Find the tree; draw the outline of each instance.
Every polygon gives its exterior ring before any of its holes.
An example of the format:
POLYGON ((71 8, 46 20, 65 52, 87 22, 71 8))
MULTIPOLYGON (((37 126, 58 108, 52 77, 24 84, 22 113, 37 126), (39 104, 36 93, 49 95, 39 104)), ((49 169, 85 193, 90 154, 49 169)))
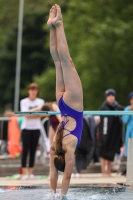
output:
MULTIPOLYGON (((23 34, 22 53, 21 74, 21 84, 20 84, 22 89, 21 94, 21 98, 25 96, 26 92, 24 95, 23 87, 25 89, 30 82, 32 82, 32 76, 35 74, 39 74, 50 65, 49 52, 49 50, 44 45, 46 42, 46 38, 45 36, 46 34, 43 28, 43 24, 45 19, 45 13, 41 12, 37 12, 33 13, 33 12, 25 15, 24 19, 23 34)), ((1 53, 0 58, 0 66, 1 64, 0 73, 0 89, 1 87, 0 94, 1 98, 0 101, 0 105, 7 105, 9 102, 11 107, 13 107, 14 93, 15 70, 16 64, 16 45, 17 31, 17 27, 14 27, 8 34, 8 38, 6 46, 3 52, 1 53)))
MULTIPOLYGON (((23 29, 22 52, 21 74, 20 93, 20 98, 25 97, 26 93, 27 85, 33 81, 33 77, 37 74, 39 75, 46 69, 51 65, 51 60, 47 39, 47 31, 43 27, 43 25, 47 20, 50 7, 54 4, 54 0, 45 0, 47 1, 39 0, 37 1, 34 0, 30 1, 24 1, 24 16, 23 29)), ((16 60, 17 33, 18 19, 18 12, 19 2, 14 0, 6 4, 6 2, 2 0, 0 3, 1 8, 0 19, 0 23, 1 25, 0 30, 2 31, 0 37, 1 40, 0 47, 1 52, 0 57, 0 89, 1 87, 0 93, 1 97, 0 102, 1 113, 7 106, 13 109, 14 95, 15 74, 16 60)), ((61 2, 61 0, 57 0, 57 4, 61 2)), ((64 5, 64 2, 61 4, 64 5)))
MULTIPOLYGON (((133 12, 132 14, 133 5, 132 1, 125 2, 111 0, 109 1, 101 0, 91 1, 93 0, 80 2, 80 6, 77 6, 79 2, 78 0, 71 0, 68 4, 66 13, 63 13, 65 29, 68 42, 71 54, 71 58, 72 57, 82 82, 84 93, 84 103, 85 109, 96 109, 100 106, 104 99, 104 93, 107 88, 114 88, 117 93, 117 98, 120 103, 124 105, 128 103, 127 98, 129 92, 132 91, 132 86, 133 82, 131 70, 132 70, 133 57, 132 55, 133 43, 132 39, 133 31, 133 21, 132 23, 133 12)), ((49 85, 47 84, 43 90, 45 91, 49 91, 49 85)), ((50 73, 47 71, 40 77, 46 76, 50 73)), ((51 80, 53 80, 54 72, 52 77, 51 73, 51 80)), ((53 85, 56 83, 52 83, 53 85)), ((39 78, 38 81, 39 84, 39 78)))
MULTIPOLYGON (((78 0, 64 1, 58 0, 57 3, 59 3, 63 11, 63 16, 66 34, 71 55, 82 82, 84 93, 84 103, 85 109, 98 109, 104 99, 104 91, 108 88, 114 88, 117 93, 117 98, 119 102, 125 106, 128 102, 127 96, 129 92, 132 91, 132 85, 133 83, 131 69, 132 71, 133 55, 132 57, 133 43, 132 39, 133 31, 133 24, 132 20, 133 16, 133 3, 131 0, 127 1, 101 0, 89 1, 85 0, 80 2, 78 0)), ((25 96, 27 84, 32 81, 37 81, 41 89, 41 93, 43 98, 48 101, 55 100, 55 72, 54 65, 49 52, 49 30, 46 23, 50 7, 54 4, 53 0, 46 1, 40 0, 25 1, 24 30, 23 35, 22 63, 21 98, 25 96)), ((3 108, 10 101, 13 106, 14 86, 16 55, 16 47, 17 25, 14 17, 18 15, 17 11, 18 3, 16 5, 14 0, 9 4, 7 10, 10 10, 9 5, 12 7, 15 6, 13 15, 8 16, 15 27, 11 29, 12 26, 4 25, 2 22, 2 28, 6 31, 0 37, 3 41, 0 45, 1 54, 0 57, 0 93, 1 97, 0 104, 3 108)), ((6 21, 4 9, 2 10, 0 16, 0 21, 5 22, 6 21)), ((0 5, 4 4, 3 0, 0 5)))

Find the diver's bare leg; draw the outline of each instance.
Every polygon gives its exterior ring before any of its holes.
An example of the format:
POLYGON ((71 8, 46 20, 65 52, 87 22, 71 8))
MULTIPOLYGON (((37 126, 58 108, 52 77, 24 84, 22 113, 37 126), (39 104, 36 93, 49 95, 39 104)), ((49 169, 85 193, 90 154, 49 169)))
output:
POLYGON ((55 17, 56 13, 56 11, 55 6, 52 6, 52 8, 50 10, 49 18, 47 22, 47 23, 50 28, 50 52, 55 64, 56 68, 56 97, 57 101, 59 100, 61 96, 63 96, 65 89, 64 81, 63 78, 63 74, 62 70, 61 63, 57 50, 57 43, 56 36, 56 32, 55 28, 52 23, 52 19, 55 17))
POLYGON ((60 60, 61 60, 61 64, 63 72, 63 76, 65 85, 65 92, 63 97, 66 103, 71 107, 79 111, 82 111, 83 109, 83 98, 82 87, 81 82, 73 63, 71 58, 70 55, 69 51, 65 34, 62 19, 61 10, 59 6, 55 4, 57 12, 56 16, 52 21, 52 22, 56 28, 57 47, 58 52, 60 60))
POLYGON ((55 153, 51 147, 50 152, 50 187, 53 192, 56 193, 57 184, 58 178, 58 172, 54 165, 54 155, 55 153))

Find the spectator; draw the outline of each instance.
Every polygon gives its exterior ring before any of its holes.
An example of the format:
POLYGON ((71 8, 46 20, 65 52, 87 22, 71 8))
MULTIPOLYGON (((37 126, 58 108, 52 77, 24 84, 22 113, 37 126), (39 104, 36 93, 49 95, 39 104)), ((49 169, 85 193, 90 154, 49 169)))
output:
MULTIPOLYGON (((56 133, 57 128, 59 124, 61 121, 61 116, 60 114, 56 115, 46 115, 48 114, 44 115, 46 114, 42 115, 45 116, 49 117, 49 121, 50 123, 48 135, 50 140, 50 146, 51 146, 56 133)), ((56 102, 47 102, 42 106, 34 109, 31 111, 56 111, 54 112, 58 111, 59 111, 59 110, 58 106, 56 102)), ((50 157, 50 154, 48 154, 48 157, 50 157)), ((48 175, 48 179, 49 181, 49 177, 48 175)))
MULTIPOLYGON (((120 153, 120 148, 122 145, 122 122, 120 117, 118 116, 101 116, 101 121, 99 127, 99 154, 100 158, 102 175, 106 177, 112 176, 111 175, 111 168, 112 162, 114 159, 115 153, 121 154, 120 153)), ((105 93, 106 99, 105 101, 100 108, 100 110, 113 111, 119 110, 123 110, 124 109, 115 99, 116 94, 115 90, 111 89, 107 89, 105 93)))
MULTIPOLYGON (((21 127, 22 131, 22 142, 23 146, 21 163, 22 165, 22 175, 21 179, 24 180, 29 178, 30 179, 34 178, 33 171, 35 156, 36 149, 38 144, 38 142, 40 135, 41 123, 40 116, 34 115, 26 115, 23 120, 21 127), (29 159, 29 163, 28 174, 27 176, 26 169, 26 164, 28 152, 28 150, 30 154, 29 159)), ((43 106, 44 104, 44 100, 36 97, 39 95, 39 89, 37 84, 35 83, 31 83, 28 87, 28 97, 20 101, 20 105, 21 111, 28 111, 36 107, 43 106)))
MULTIPOLYGON (((50 122, 49 133, 50 143, 50 147, 52 144, 53 138, 54 138, 57 127, 59 124, 61 120, 61 116, 60 114, 58 115, 50 115, 49 118, 50 122)), ((56 102, 52 102, 48 103, 44 104, 44 106, 40 109, 43 111, 47 111, 45 110, 50 111, 59 111, 59 110, 58 106, 56 102)))
MULTIPOLYGON (((127 158, 128 150, 128 138, 133 138, 133 115, 123 115, 122 120, 126 125, 126 129, 125 140, 125 150, 124 154, 127 158)), ((125 111, 133 111, 133 93, 132 91, 129 95, 129 97, 130 105, 125 108, 125 111)))
MULTIPOLYGON (((45 116, 49 117, 50 124, 49 131, 48 136, 49 134, 50 142, 50 146, 52 143, 53 139, 55 135, 56 130, 61 120, 61 116, 60 114, 56 115, 46 115, 48 114, 44 115, 46 114, 42 115, 45 116)), ((58 106, 56 102, 47 102, 42 106, 31 110, 34 111, 56 111, 54 112, 58 111, 59 111, 59 110, 58 106)))

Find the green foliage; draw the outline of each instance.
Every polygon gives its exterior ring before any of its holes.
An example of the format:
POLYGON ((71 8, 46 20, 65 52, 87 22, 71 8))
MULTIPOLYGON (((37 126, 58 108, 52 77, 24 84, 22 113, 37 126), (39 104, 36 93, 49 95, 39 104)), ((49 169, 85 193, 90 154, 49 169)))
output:
MULTIPOLYGON (((25 91, 24 93, 25 87, 27 90, 27 86, 31 81, 32 83, 32 78, 34 74, 39 74, 50 65, 50 61, 51 60, 46 58, 48 57, 50 58, 49 49, 44 47, 45 42, 46 44, 46 33, 43 28, 43 24, 46 19, 45 20, 46 14, 43 12, 37 11, 33 11, 31 12, 25 13, 23 27, 23 33, 22 52, 21 73, 21 81, 20 85, 21 89, 21 94, 20 98, 21 98, 25 97, 26 93, 25 91)), ((0 89, 1 87, 0 93, 1 97, 0 101, 0 105, 7 105, 9 102, 13 108, 14 92, 15 77, 16 63, 16 51, 17 27, 15 24, 14 26, 8 33, 8 38, 6 42, 5 48, 3 48, 1 53, 0 56, 0 65, 2 66, 0 69, 0 89)))
MULTIPOLYGON (((133 42, 132 38, 133 32, 133 11, 133 3, 131 0, 127 1, 116 0, 97 0, 83 1, 75 0, 67 1, 57 0, 56 3, 60 4, 62 9, 65 29, 71 55, 82 82, 84 93, 84 103, 85 109, 95 109, 99 108, 104 99, 104 91, 108 88, 114 88, 117 93, 117 100, 124 105, 128 104, 128 93, 133 90, 132 68, 133 58, 132 54, 133 50, 133 42)), ((21 94, 20 98, 24 97, 26 93, 26 87, 31 81, 35 81, 39 84, 41 91, 41 97, 48 101, 55 100, 55 72, 54 65, 49 52, 49 30, 46 23, 50 7, 55 3, 55 0, 37 0, 39 1, 31 0, 25 1, 23 38, 22 57, 21 86, 21 94)), ((18 15, 18 1, 13 0, 6 2, 2 0, 0 2, 1 11, 0 16, 0 31, 2 31, 0 37, 0 48, 1 52, 0 57, 0 92, 1 98, 0 103, 2 107, 11 102, 13 106, 15 73, 16 55, 17 21, 18 15)))
MULTIPOLYGON (((23 29, 22 52, 21 72, 20 95, 20 99, 25 97, 28 84, 33 81, 33 76, 39 75, 50 66, 52 65, 51 58, 49 51, 47 36, 47 31, 43 27, 44 24, 46 24, 50 7, 54 4, 54 0, 45 0, 47 1, 39 0, 38 1, 32 0, 24 1, 24 14, 23 29)), ((0 43, 0 52, 1 50, 0 59, 0 89, 1 87, 0 94, 1 97, 0 102, 0 107, 3 111, 7 106, 13 109, 14 95, 15 76, 16 64, 16 55, 18 18, 19 1, 5 1, 1 0, 0 3, 1 10, 0 17, 0 26, 1 24, 0 31, 1 31, 0 38, 1 42, 0 43)), ((57 3, 61 3, 62 7, 65 3, 58 0, 57 3)))
MULTIPOLYGON (((133 80, 131 71, 132 69, 133 58, 132 54, 133 44, 132 38, 133 32, 133 23, 132 19, 133 15, 132 11, 133 7, 133 1, 117 1, 112 0, 108 1, 103 0, 89 1, 80 2, 80 7, 78 0, 73 0, 68 3, 66 13, 63 13, 65 29, 70 51, 77 70, 80 76, 82 82, 84 93, 84 103, 85 109, 95 109, 99 108, 101 104, 104 100, 104 93, 107 88, 114 88, 117 92, 117 99, 120 103, 125 105, 128 104, 128 94, 132 89, 133 80)), ((48 72, 44 72, 44 76, 47 76, 48 72)), ((49 86, 47 84, 47 91, 49 86)))
POLYGON ((55 95, 55 81, 56 83, 55 68, 53 71, 53 68, 51 68, 47 69, 41 76, 36 76, 34 77, 34 81, 39 84, 40 92, 41 90, 40 97, 42 98, 46 101, 48 102, 50 101, 54 101, 56 100, 55 95))

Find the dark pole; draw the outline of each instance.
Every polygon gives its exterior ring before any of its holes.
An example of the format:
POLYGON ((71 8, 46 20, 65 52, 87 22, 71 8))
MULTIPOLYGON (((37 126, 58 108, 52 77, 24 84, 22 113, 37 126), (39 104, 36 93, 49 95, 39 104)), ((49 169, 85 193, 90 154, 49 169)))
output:
POLYGON ((16 69, 15 84, 15 88, 14 103, 14 111, 17 111, 19 108, 19 96, 20 84, 20 80, 21 64, 21 59, 22 43, 22 37, 23 21, 23 14, 24 0, 19 0, 19 13, 18 28, 17 46, 16 64, 16 69))

